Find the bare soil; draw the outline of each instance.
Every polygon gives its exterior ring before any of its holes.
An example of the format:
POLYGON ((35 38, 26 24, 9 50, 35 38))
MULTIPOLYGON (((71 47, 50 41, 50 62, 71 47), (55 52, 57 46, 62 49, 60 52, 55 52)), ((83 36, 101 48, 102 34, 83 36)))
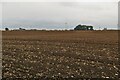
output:
POLYGON ((42 78, 40 77, 49 78, 99 78, 118 78, 118 65, 119 67, 118 60, 118 31, 3 31, 2 34, 2 50, 3 54, 2 58, 2 66, 3 64, 2 72, 3 78, 42 78))

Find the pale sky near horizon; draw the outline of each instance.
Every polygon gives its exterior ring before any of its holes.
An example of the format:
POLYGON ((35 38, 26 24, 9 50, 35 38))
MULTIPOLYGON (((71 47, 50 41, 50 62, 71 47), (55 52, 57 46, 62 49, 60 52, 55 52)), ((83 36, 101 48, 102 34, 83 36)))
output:
POLYGON ((4 29, 4 27, 13 28, 20 28, 18 27, 26 28, 31 29, 29 28, 46 29, 73 29, 76 25, 80 24, 93 25, 95 29, 99 29, 99 27, 103 28, 106 27, 112 29, 117 29, 118 19, 118 3, 116 2, 19 2, 7 2, 9 3, 4 2, 3 4, 2 2, 2 24, 4 29))

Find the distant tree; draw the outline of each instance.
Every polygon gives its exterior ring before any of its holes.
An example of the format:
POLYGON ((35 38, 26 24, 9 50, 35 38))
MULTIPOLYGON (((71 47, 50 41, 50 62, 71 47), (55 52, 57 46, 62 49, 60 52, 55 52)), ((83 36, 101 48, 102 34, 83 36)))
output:
POLYGON ((8 31, 9 29, 10 28, 5 28, 5 31, 8 31))
POLYGON ((79 25, 75 27, 74 30, 93 30, 93 26, 81 25, 79 25))
POLYGON ((89 26, 89 30, 94 30, 93 27, 94 26, 89 26))

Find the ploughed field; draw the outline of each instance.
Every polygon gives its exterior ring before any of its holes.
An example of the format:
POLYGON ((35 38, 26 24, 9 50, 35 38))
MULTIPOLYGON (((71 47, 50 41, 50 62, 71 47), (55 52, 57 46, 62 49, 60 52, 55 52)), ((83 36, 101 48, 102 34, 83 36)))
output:
POLYGON ((96 78, 118 78, 118 31, 3 31, 2 34, 2 50, 3 54, 2 58, 2 66, 3 64, 2 72, 3 78, 46 78, 96 78))

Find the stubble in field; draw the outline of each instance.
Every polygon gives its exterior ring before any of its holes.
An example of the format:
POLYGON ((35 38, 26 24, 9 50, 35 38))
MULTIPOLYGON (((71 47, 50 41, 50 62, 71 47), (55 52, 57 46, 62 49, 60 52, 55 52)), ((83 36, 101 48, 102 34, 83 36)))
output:
POLYGON ((3 74, 3 78, 10 78, 8 77, 15 78, 36 78, 45 77, 52 78, 57 77, 70 78, 118 78, 118 38, 117 31, 5 31, 7 32, 3 32, 3 43, 2 47, 3 57, 3 74))

